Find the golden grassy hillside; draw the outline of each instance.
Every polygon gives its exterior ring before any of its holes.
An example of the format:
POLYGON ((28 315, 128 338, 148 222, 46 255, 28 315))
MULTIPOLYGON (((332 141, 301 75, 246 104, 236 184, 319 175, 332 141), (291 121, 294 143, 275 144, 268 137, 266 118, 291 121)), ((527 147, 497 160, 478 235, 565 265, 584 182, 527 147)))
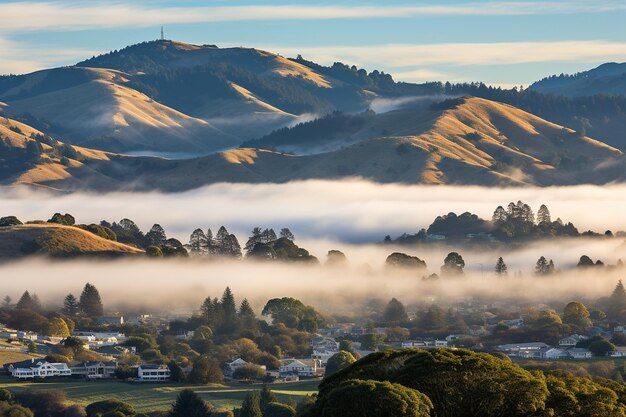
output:
POLYGON ((120 243, 108 240, 76 227, 46 223, 44 224, 29 224, 0 228, 0 256, 5 259, 13 259, 29 255, 44 255, 56 257, 83 256, 110 256, 133 255, 142 254, 142 250, 120 243))

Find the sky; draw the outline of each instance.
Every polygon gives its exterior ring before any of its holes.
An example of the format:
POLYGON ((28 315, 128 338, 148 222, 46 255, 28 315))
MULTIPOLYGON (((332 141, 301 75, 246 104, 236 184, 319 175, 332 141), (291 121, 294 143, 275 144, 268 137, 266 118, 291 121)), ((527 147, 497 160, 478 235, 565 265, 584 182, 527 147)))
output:
POLYGON ((165 27, 165 38, 189 43, 255 47, 291 57, 301 54, 306 58, 326 65, 339 61, 370 70, 376 69, 392 74, 396 80, 414 82, 437 81, 478 81, 505 86, 526 85, 551 74, 580 72, 606 62, 626 62, 626 32, 622 29, 626 16, 626 2, 622 0, 536 1, 486 1, 466 0, 414 1, 398 0, 376 1, 215 0, 87 1, 0 1, 0 74, 31 72, 40 69, 71 64, 98 54, 140 42, 158 38, 161 25, 165 27))

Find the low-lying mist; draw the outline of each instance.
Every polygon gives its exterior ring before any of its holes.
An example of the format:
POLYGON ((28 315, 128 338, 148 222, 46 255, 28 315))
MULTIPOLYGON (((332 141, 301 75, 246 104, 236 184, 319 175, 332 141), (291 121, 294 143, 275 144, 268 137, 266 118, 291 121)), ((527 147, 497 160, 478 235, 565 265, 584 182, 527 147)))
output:
POLYGON ((180 193, 87 193, 53 194, 44 191, 36 192, 26 188, 0 188, 0 215, 15 215, 24 220, 40 219, 48 220, 54 212, 72 213, 80 223, 97 223, 101 220, 118 221, 124 217, 132 219, 146 232, 155 222, 161 224, 170 236, 185 242, 196 227, 217 229, 222 224, 244 241, 254 226, 279 228, 288 226, 299 240, 306 238, 321 238, 356 243, 379 242, 388 234, 393 237, 403 233, 414 233, 432 223, 436 216, 453 212, 460 213, 468 211, 488 220, 497 206, 520 200, 528 204, 536 211, 542 203, 548 206, 554 219, 573 222, 581 231, 591 229, 600 232, 626 230, 626 185, 553 187, 495 188, 472 186, 441 186, 381 184, 356 179, 341 181, 310 180, 278 184, 218 184, 180 193))
POLYGON ((520 199, 536 209, 546 203, 555 218, 571 221, 581 230, 626 230, 626 185, 535 188, 501 188, 375 184, 361 180, 346 181, 307 181, 284 184, 218 184, 192 191, 172 194, 153 193, 65 194, 38 192, 21 188, 3 188, 0 194, 0 215, 17 215, 21 220, 48 219, 55 212, 72 213, 80 223, 96 223, 103 219, 117 221, 125 217, 132 219, 146 232, 154 222, 161 224, 170 236, 187 243, 190 232, 197 227, 217 229, 222 224, 236 234, 243 246, 252 227, 289 227, 296 236, 296 243, 318 257, 323 265, 328 250, 337 249, 345 253, 350 264, 345 268, 310 267, 295 264, 213 261, 194 259, 181 260, 49 261, 33 259, 0 265, 2 284, 0 296, 9 295, 15 299, 25 290, 37 293, 48 306, 59 304, 68 291, 78 295, 86 281, 98 286, 108 311, 146 308, 155 311, 189 311, 197 307, 206 296, 219 297, 226 286, 230 286, 239 300, 248 297, 258 313, 268 298, 287 296, 297 297, 327 313, 351 313, 373 298, 385 300, 395 297, 410 305, 454 302, 470 296, 483 296, 495 300, 514 299, 531 302, 565 302, 575 299, 593 300, 609 294, 625 271, 618 269, 594 268, 584 272, 574 267, 583 253, 610 266, 626 256, 624 239, 582 238, 544 241, 505 249, 454 246, 400 247, 378 244, 386 234, 413 233, 429 225, 437 215, 468 211, 489 219, 495 207, 520 199), (396 250, 426 260, 428 272, 406 274, 385 270, 385 258, 396 250), (422 276, 439 272, 445 256, 452 249, 462 254, 466 264, 464 278, 442 278, 436 282, 422 281, 422 276), (533 275, 534 266, 540 255, 553 260, 560 273, 546 278, 533 275), (504 258, 509 270, 508 278, 498 280, 492 271, 499 255, 504 258))

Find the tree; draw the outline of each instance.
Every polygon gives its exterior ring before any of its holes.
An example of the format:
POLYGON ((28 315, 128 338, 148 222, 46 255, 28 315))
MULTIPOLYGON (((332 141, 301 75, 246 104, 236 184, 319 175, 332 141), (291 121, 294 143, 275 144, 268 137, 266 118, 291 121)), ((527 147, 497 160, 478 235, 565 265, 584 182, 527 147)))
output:
POLYGON ((325 264, 326 266, 337 267, 344 267, 348 265, 347 259, 344 253, 338 250, 329 250, 327 254, 327 258, 325 264))
POLYGON ((74 295, 70 293, 65 297, 64 302, 63 313, 71 317, 73 317, 77 315, 79 310, 79 305, 78 301, 74 295))
POLYGON ((209 227, 205 236, 206 240, 205 241, 205 246, 203 249, 204 253, 205 253, 209 255, 213 255, 216 253, 214 237, 213 238, 213 233, 209 227))
POLYGON ((554 264, 552 263, 552 259, 549 263, 547 260, 544 256, 541 256, 538 260, 535 267, 535 273, 538 275, 547 275, 553 272, 554 272, 554 264))
POLYGON ((237 309, 233 293, 229 287, 226 287, 221 299, 221 305, 223 313, 223 323, 219 330, 226 334, 237 332, 238 324, 237 309))
POLYGON ((614 344, 609 341, 605 339, 600 339, 602 340, 597 340, 591 343, 588 348, 594 355, 598 357, 602 357, 606 356, 609 352, 613 352, 616 348, 614 344))
POLYGON ((269 403, 276 402, 278 401, 276 396, 266 384, 264 384, 261 391, 260 392, 260 407, 263 412, 269 403))
POLYGON ((288 327, 311 332, 315 332, 319 326, 322 326, 326 321, 313 307, 304 305, 301 301, 287 296, 282 298, 269 299, 261 313, 264 316, 271 316, 273 323, 277 324, 281 323, 288 327))
POLYGON ((384 312, 384 321, 387 323, 397 323, 404 322, 408 321, 408 316, 405 309, 404 305, 399 301, 395 298, 392 298, 387 305, 384 312))
POLYGON ((168 363, 168 367, 170 371, 171 377, 170 375, 170 380, 173 382, 183 382, 185 379, 185 375, 181 367, 173 360, 172 360, 168 363))
POLYGON ((67 213, 64 215, 59 214, 61 213, 55 213, 52 217, 52 218, 48 220, 48 223, 54 223, 63 225, 72 226, 75 224, 75 218, 71 215, 67 213))
POLYGON ((198 228, 198 229, 194 230, 190 236, 189 244, 190 252, 193 254, 199 255, 208 253, 207 248, 208 247, 207 242, 207 238, 203 230, 198 228))
POLYGON ((84 314, 89 317, 98 317, 103 315, 103 305, 97 288, 89 283, 87 283, 84 287, 79 300, 79 305, 80 311, 84 314))
POLYGON ((179 394, 169 413, 169 417, 210 417, 211 413, 207 403, 200 398, 193 390, 188 389, 184 389, 179 394))
POLYGON ((243 402, 240 412, 239 417, 263 417, 262 412, 260 406, 260 395, 257 391, 248 393, 243 402))
POLYGON ((586 255, 582 255, 584 256, 581 256, 579 261, 577 265, 578 268, 586 268, 595 266, 595 264, 592 259, 588 256, 586 255))
POLYGON ((4 308, 8 308, 10 307, 12 302, 12 298, 8 295, 4 297, 3 302, 3 306, 4 308))
POLYGON ((247 299, 244 299, 241 304, 239 309, 238 318, 240 329, 250 331, 254 333, 258 333, 258 321, 254 312, 247 299))
POLYGON ((201 315, 204 320, 212 329, 216 329, 222 325, 224 318, 224 314, 222 306, 219 300, 216 298, 207 297, 203 303, 200 309, 201 311, 201 315))
POLYGON ((294 417, 296 414, 296 410, 292 407, 286 404, 283 404, 275 401, 268 404, 263 410, 263 417, 294 417))
POLYGON ((614 290, 609 298, 609 310, 614 314, 618 313, 626 309, 626 290, 623 285, 620 279, 614 290))
POLYGON ((341 383, 334 389, 324 396, 323 406, 320 415, 324 417, 428 417, 433 407, 431 400, 421 392, 395 383, 366 380, 353 379, 341 383))
POLYGON ((370 350, 374 351, 378 349, 378 347, 385 339, 385 335, 373 333, 367 333, 369 334, 362 335, 359 340, 361 344, 362 349, 366 350, 370 350))
POLYGON ((218 383, 223 383, 223 374, 217 361, 209 359, 205 357, 201 357, 193 364, 193 368, 188 377, 188 380, 193 383, 199 384, 218 383))
POLYGON ((563 317, 563 322, 576 327, 580 330, 586 330, 592 327, 592 323, 590 319, 590 314, 585 305, 579 302, 571 302, 567 304, 564 310, 563 317))
POLYGON ((551 216, 549 211, 546 205, 542 204, 539 209, 537 213, 537 224, 540 224, 539 225, 543 223, 550 224, 551 222, 551 216))
POLYGON ((70 331, 68 327, 66 322, 62 319, 58 317, 52 317, 48 322, 45 333, 50 336, 61 337, 66 337, 70 336, 70 331))
POLYGON ((425 270, 427 267, 426 262, 417 257, 398 252, 394 252, 386 258, 385 265, 388 268, 400 269, 411 270, 425 270))
POLYGON ((36 295, 31 296, 29 292, 25 291, 20 298, 17 303, 16 308, 21 309, 31 310, 37 312, 41 312, 42 308, 38 298, 36 295))
POLYGON ((441 268, 442 275, 451 276, 456 276, 463 275, 463 268, 465 267, 465 263, 461 255, 456 252, 450 252, 444 260, 444 264, 441 268))
POLYGON ((328 358, 325 371, 325 375, 328 376, 338 371, 343 369, 356 362, 356 358, 349 352, 345 351, 341 351, 328 358))
POLYGON ((501 222, 505 222, 507 219, 507 213, 503 207, 502 206, 498 206, 494 212, 492 218, 492 222, 496 223, 501 222))
POLYGON ((266 376, 266 370, 261 367, 261 366, 254 364, 249 363, 241 366, 236 369, 233 374, 233 378, 241 380, 260 380, 266 376))
POLYGON ((95 402, 90 404, 86 407, 87 417, 96 417, 107 414, 116 415, 113 413, 118 413, 123 416, 133 416, 136 414, 135 410, 133 406, 127 403, 114 399, 104 400, 95 402))
POLYGON ((282 228, 279 233, 279 237, 288 239, 292 241, 295 240, 295 237, 289 228, 282 228))
POLYGON ((246 243, 244 248, 247 254, 251 252, 257 243, 261 243, 261 239, 262 229, 259 227, 254 227, 251 233, 251 235, 246 243))
POLYGON ((65 412, 63 417, 86 417, 87 415, 85 407, 81 405, 77 404, 73 404, 66 408, 65 412))
POLYGON ((151 245, 147 247, 145 251, 147 256, 153 258, 159 258, 164 256, 163 252, 160 247, 152 245, 151 245))
POLYGON ((504 276, 508 274, 508 269, 502 257, 499 257, 495 266, 495 271, 496 275, 500 276, 504 276))
POLYGON ((28 349, 27 347, 28 353, 32 354, 37 353, 37 344, 33 341, 31 340, 28 345, 28 349))
POLYGON ((34 416, 33 412, 29 409, 18 404, 0 403, 0 417, 32 417, 34 416))
POLYGON ((158 224, 154 224, 148 233, 146 233, 145 238, 146 242, 146 246, 156 246, 160 247, 160 246, 164 245, 167 240, 166 234, 164 229, 158 224))

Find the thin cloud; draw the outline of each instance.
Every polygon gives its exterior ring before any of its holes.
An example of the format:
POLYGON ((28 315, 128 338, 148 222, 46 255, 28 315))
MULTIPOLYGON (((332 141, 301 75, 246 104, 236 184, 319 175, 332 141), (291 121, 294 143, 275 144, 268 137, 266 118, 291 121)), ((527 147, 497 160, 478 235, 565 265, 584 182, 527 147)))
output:
POLYGON ((554 2, 544 1, 542 2, 498 2, 437 5, 437 4, 413 6, 388 5, 380 6, 319 6, 297 5, 268 5, 252 6, 248 5, 203 7, 194 6, 186 7, 164 7, 144 6, 97 2, 89 4, 72 2, 13 2, 0 5, 0 14, 3 18, 2 31, 30 30, 48 29, 53 30, 76 30, 109 27, 130 27, 169 24, 232 21, 361 19, 376 18, 405 18, 423 16, 487 16, 598 13, 621 11, 626 10, 626 4, 614 1, 594 1, 554 2))
POLYGON ((513 42, 477 43, 400 44, 388 44, 361 46, 354 45, 303 47, 289 47, 273 46, 268 49, 287 55, 302 54, 305 58, 327 64, 339 61, 368 66, 383 62, 389 67, 396 68, 430 65, 501 65, 555 62, 599 62, 613 60, 623 60, 626 55, 626 43, 601 40, 587 40, 585 41, 513 42))
POLYGON ((94 55, 95 51, 71 48, 56 48, 45 46, 34 46, 14 41, 0 37, 0 74, 21 74, 31 72, 56 65, 65 65, 76 60, 94 55))

